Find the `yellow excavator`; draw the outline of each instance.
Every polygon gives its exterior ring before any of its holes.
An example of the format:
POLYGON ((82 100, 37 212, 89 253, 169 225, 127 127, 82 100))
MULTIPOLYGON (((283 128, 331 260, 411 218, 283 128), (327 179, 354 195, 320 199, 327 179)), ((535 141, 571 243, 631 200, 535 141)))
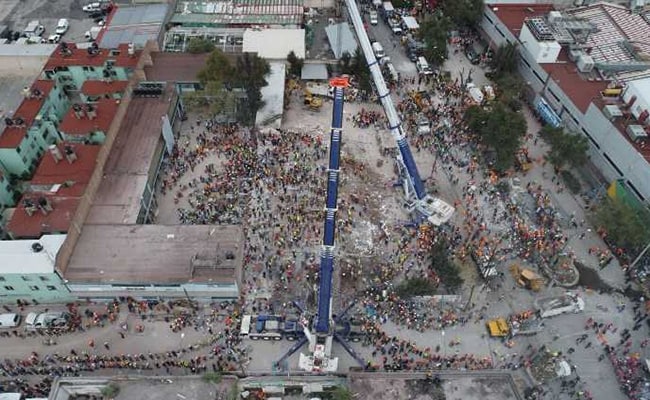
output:
POLYGON ((510 266, 510 270, 513 277, 517 283, 519 285, 535 292, 539 292, 544 285, 546 280, 534 272, 525 268, 521 268, 518 264, 514 264, 510 266))
POLYGON ((315 111, 319 111, 323 104, 323 99, 314 95, 307 89, 305 89, 304 92, 304 105, 310 110, 315 111))

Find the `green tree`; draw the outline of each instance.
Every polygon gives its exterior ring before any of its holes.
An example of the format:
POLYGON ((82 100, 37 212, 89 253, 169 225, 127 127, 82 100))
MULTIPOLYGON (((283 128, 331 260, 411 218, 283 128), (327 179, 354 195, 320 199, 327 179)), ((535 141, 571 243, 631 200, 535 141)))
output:
POLYGON ((487 111, 477 106, 473 106, 468 109, 465 114, 465 118, 470 128, 480 136, 482 142, 489 147, 495 150, 496 154, 496 159, 494 167, 497 171, 505 171, 513 166, 515 157, 515 152, 519 149, 521 138, 525 135, 527 126, 526 120, 521 113, 515 112, 502 103, 496 103, 491 111, 487 111))
POLYGON ((437 288, 435 284, 430 280, 425 278, 418 277, 416 278, 406 279, 399 284, 396 289, 397 295, 404 298, 409 298, 415 296, 423 296, 435 294, 437 288))
POLYGON ((267 85, 266 77, 270 72, 270 66, 267 61, 254 54, 248 53, 244 53, 237 59, 235 72, 233 74, 233 86, 243 88, 246 93, 246 102, 245 107, 242 107, 241 112, 242 122, 250 127, 254 125, 257 112, 264 104, 262 99, 261 88, 267 85))
POLYGON ((454 292, 463 284, 463 280, 460 275, 460 270, 457 264, 452 261, 448 250, 449 246, 448 242, 445 240, 440 240, 431 247, 431 264, 430 269, 436 273, 440 279, 441 282, 449 291, 454 292))
POLYGON ((207 39, 195 37, 190 39, 187 47, 187 51, 194 54, 207 53, 212 51, 216 48, 213 42, 207 39))
POLYGON ((426 47, 424 53, 425 58, 433 64, 440 65, 447 59, 447 46, 448 32, 451 26, 451 23, 449 19, 440 13, 435 13, 426 17, 424 21, 420 24, 420 28, 419 33, 420 37, 424 42, 426 47))
POLYGON ((581 135, 567 133, 564 129, 560 127, 556 128, 546 124, 540 131, 540 135, 550 144, 551 148, 547 156, 548 159, 556 168, 561 169, 567 164, 573 167, 578 167, 584 165, 588 159, 587 153, 589 146, 587 139, 581 135))
POLYGON ((494 79, 499 79, 505 76, 512 75, 517 75, 518 59, 519 54, 516 43, 508 43, 500 46, 499 47, 494 54, 491 60, 490 65, 494 79))
POLYGON ((442 9, 445 15, 449 17, 456 26, 460 28, 468 28, 476 31, 481 21, 484 10, 484 4, 483 0, 444 0, 442 3, 442 9))
POLYGON ((342 54, 340 59, 339 60, 339 67, 342 74, 353 75, 354 73, 352 59, 352 57, 350 53, 346 51, 342 54))
POLYGON ((362 50, 358 47, 353 56, 351 60, 351 66, 353 74, 357 79, 359 85, 359 89, 368 93, 372 93, 372 88, 371 77, 369 69, 364 55, 362 50))
POLYGON ((236 99, 234 93, 230 92, 234 71, 230 61, 221 50, 214 49, 206 61, 205 67, 199 72, 198 76, 199 80, 203 86, 203 89, 195 92, 190 92, 183 95, 184 102, 190 107, 208 108, 209 112, 215 115, 221 113, 225 113, 234 109, 236 99))
POLYGON ((650 213, 645 209, 636 207, 621 199, 613 199, 607 198, 599 204, 594 211, 593 217, 596 226, 604 228, 607 234, 607 239, 615 245, 624 249, 635 255, 647 243, 650 236, 650 213))
POLYGON ((342 386, 337 386, 332 392, 331 396, 332 400, 351 400, 355 397, 354 396, 352 392, 349 388, 342 386))
POLYGON ((300 77, 304 63, 304 60, 297 57, 294 51, 293 50, 288 54, 287 59, 288 64, 289 62, 289 73, 294 76, 300 77))
POLYGON ((119 393, 120 389, 118 385, 112 382, 107 385, 101 388, 100 392, 105 399, 112 399, 116 397, 119 393))

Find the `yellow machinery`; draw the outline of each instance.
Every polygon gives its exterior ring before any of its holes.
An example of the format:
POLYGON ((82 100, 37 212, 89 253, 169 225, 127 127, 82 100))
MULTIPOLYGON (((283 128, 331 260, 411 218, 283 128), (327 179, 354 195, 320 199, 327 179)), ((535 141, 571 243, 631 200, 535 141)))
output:
POLYGON ((527 149, 521 149, 516 152, 515 165, 516 169, 525 173, 529 171, 532 166, 532 161, 528 155, 527 149))
POLYGON ((323 104, 323 100, 320 98, 313 95, 309 90, 305 89, 304 92, 304 105, 308 108, 313 111, 319 111, 323 104))
POLYGON ((486 325, 488 330, 491 337, 504 337, 509 335, 510 329, 508 324, 505 318, 497 318, 487 321, 486 325))
POLYGON ((533 291, 538 292, 545 285, 545 280, 540 276, 534 272, 528 269, 524 268, 520 268, 517 264, 512 264, 510 268, 511 273, 516 282, 521 286, 533 291))

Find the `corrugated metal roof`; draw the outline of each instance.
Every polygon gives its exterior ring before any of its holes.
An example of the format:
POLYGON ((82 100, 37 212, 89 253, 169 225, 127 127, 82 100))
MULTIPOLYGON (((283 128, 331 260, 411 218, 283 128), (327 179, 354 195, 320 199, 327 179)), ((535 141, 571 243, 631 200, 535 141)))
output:
POLYGON ((304 10, 304 0, 239 0, 237 1, 205 2, 195 2, 191 1, 181 2, 177 4, 175 15, 170 20, 174 23, 197 24, 216 24, 220 25, 237 24, 301 24, 304 10))
POLYGON ((301 73, 301 80, 328 80, 328 75, 327 66, 324 64, 304 64, 301 73))
POLYGON ((110 22, 111 27, 126 25, 136 25, 157 23, 161 23, 164 21, 168 6, 167 4, 151 4, 153 5, 148 5, 129 7, 118 7, 110 22))
POLYGON ((331 47, 334 53, 336 59, 340 59, 342 55, 347 51, 350 55, 354 54, 357 48, 357 42, 355 37, 352 32, 348 23, 341 23, 339 24, 333 24, 328 26, 325 30, 331 47))

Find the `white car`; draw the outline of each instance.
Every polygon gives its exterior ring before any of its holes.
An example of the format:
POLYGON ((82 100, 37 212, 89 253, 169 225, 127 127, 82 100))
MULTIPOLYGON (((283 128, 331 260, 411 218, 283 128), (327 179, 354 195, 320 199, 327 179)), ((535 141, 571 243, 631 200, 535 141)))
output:
POLYGON ((59 43, 59 42, 61 39, 61 35, 59 34, 53 34, 48 37, 47 42, 53 44, 59 43))
POLYGON ((62 35, 66 33, 69 28, 69 21, 66 19, 59 19, 59 20, 55 29, 55 33, 59 35, 62 35))
POLYGON ((89 13, 102 10, 101 9, 101 3, 97 2, 95 2, 83 6, 82 9, 85 12, 89 13))
POLYGON ((40 329, 54 328, 58 328, 62 327, 66 325, 68 320, 68 314, 63 312, 38 313, 32 312, 27 315, 25 322, 25 329, 29 330, 40 329))
POLYGON ((11 313, 8 313, 4 314, 0 314, 0 329, 5 329, 17 327, 20 323, 21 321, 21 317, 19 314, 11 313))

